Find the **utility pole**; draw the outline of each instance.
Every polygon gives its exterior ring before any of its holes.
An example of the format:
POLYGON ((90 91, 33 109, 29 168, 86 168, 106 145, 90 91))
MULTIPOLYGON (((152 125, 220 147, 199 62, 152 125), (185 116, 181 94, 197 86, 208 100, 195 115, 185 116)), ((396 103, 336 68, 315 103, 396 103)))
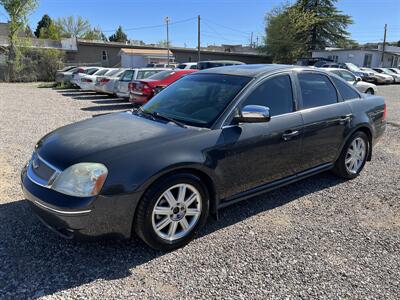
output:
POLYGON ((385 24, 384 29, 384 38, 382 48, 381 64, 381 67, 383 67, 384 63, 384 56, 385 50, 386 38, 387 28, 387 24, 385 24))
POLYGON ((256 47, 258 47, 258 45, 259 37, 257 35, 256 40, 256 47))
POLYGON ((253 48, 253 32, 251 32, 250 45, 251 48, 253 48))
POLYGON ((170 53, 169 36, 169 23, 170 19, 169 17, 165 17, 164 22, 165 20, 166 25, 167 37, 167 65, 169 68, 170 58, 170 53))
POLYGON ((200 30, 200 15, 198 15, 198 63, 200 60, 201 55, 200 52, 200 45, 201 41, 200 37, 201 39, 200 30))

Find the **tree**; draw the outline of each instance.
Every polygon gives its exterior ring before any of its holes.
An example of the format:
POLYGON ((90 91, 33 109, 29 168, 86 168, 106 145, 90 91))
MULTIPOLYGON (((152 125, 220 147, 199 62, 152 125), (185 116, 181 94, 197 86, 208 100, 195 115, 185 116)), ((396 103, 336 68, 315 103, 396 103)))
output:
POLYGON ((79 15, 76 19, 74 16, 68 16, 70 17, 59 18, 55 21, 56 25, 60 29, 61 33, 61 37, 68 38, 74 37, 79 38, 83 37, 87 32, 91 30, 91 27, 89 21, 80 16, 79 15))
POLYGON ((298 0, 295 6, 304 12, 310 13, 313 17, 313 22, 308 30, 303 33, 303 36, 306 42, 309 51, 325 48, 327 46, 336 46, 339 44, 346 44, 349 40, 349 32, 346 30, 347 26, 353 23, 351 17, 340 12, 335 6, 336 0, 298 0))
POLYGON ((38 23, 37 27, 34 33, 37 38, 40 38, 42 33, 43 35, 45 30, 46 31, 47 31, 53 22, 51 18, 50 18, 46 13, 38 23))
POLYGON ((287 5, 274 9, 266 15, 266 35, 264 39, 264 46, 261 47, 260 50, 271 56, 273 61, 279 63, 293 63, 296 58, 307 55, 305 44, 301 37, 303 31, 307 31, 311 25, 312 17, 309 13, 300 11, 297 7, 291 7, 287 5))
POLYGON ((265 46, 261 47, 261 51, 271 56, 275 62, 288 63, 293 63, 295 59, 304 56, 310 55, 312 50, 323 48, 328 46, 345 47, 351 47, 357 44, 348 37, 347 26, 352 22, 350 17, 342 14, 332 5, 338 0, 299 0, 293 5, 286 5, 282 7, 274 9, 266 15, 266 36, 264 39, 265 46))
POLYGON ((115 33, 109 37, 109 41, 112 42, 122 42, 124 43, 128 41, 127 35, 124 33, 121 26, 119 26, 115 33))
POLYGON ((102 40, 107 39, 104 34, 99 27, 94 27, 94 28, 87 31, 82 37, 83 39, 92 40, 102 40))
POLYGON ((15 70, 16 62, 19 58, 18 57, 17 41, 19 32, 24 29, 27 23, 27 18, 30 13, 36 8, 38 3, 37 0, 0 0, 0 3, 8 14, 10 18, 9 25, 9 32, 8 39, 9 37, 8 57, 7 61, 8 67, 8 77, 10 81, 15 81, 15 70))

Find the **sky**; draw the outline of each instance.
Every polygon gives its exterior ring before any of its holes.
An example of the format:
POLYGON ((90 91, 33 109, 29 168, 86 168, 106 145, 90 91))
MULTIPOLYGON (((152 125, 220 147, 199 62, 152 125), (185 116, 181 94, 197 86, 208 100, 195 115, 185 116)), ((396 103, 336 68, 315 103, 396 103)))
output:
MULTIPOLYGON (((107 36, 111 35, 120 24, 130 39, 141 40, 147 43, 155 43, 166 39, 166 30, 163 19, 168 16, 171 20, 170 31, 170 40, 172 45, 177 46, 195 47, 197 43, 197 16, 201 15, 201 46, 217 44, 249 44, 253 32, 253 42, 260 40, 264 34, 264 17, 267 12, 283 3, 293 3, 293 0, 164 0, 39 0, 39 6, 29 18, 29 24, 33 31, 43 15, 47 14, 54 18, 75 15, 79 15, 89 20, 93 26, 99 26, 107 36)), ((339 0, 337 4, 338 9, 351 16, 354 22, 348 29, 353 39, 361 43, 383 41, 384 24, 388 24, 387 41, 400 41, 400 0, 339 0)), ((0 22, 5 22, 8 18, 6 12, 0 6, 0 22)))

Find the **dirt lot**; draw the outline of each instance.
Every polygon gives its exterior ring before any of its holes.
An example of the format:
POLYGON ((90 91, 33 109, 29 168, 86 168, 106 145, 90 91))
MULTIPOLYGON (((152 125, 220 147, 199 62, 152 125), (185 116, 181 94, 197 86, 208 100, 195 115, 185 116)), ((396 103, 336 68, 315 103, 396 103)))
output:
POLYGON ((383 139, 375 149, 373 159, 357 179, 345 182, 327 172, 222 210, 219 222, 211 218, 199 237, 183 249, 165 254, 151 250, 136 238, 130 241, 102 241, 94 243, 80 243, 59 238, 42 225, 32 214, 19 188, 19 171, 30 156, 35 142, 46 133, 60 126, 107 112, 130 109, 126 102, 100 95, 72 90, 41 89, 32 84, 0 84, 0 299, 25 299, 29 298, 60 299, 72 298, 115 299, 127 298, 142 299, 174 299, 178 298, 227 299, 315 298, 328 299, 400 299, 400 85, 379 87, 380 93, 386 96, 390 124, 383 139))

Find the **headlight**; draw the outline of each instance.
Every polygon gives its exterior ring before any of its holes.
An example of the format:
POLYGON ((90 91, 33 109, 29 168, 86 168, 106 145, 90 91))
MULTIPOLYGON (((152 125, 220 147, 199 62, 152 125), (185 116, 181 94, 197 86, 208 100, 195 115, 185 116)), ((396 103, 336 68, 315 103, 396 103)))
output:
POLYGON ((73 165, 66 169, 57 177, 52 185, 52 189, 61 193, 73 196, 82 197, 88 197, 97 195, 100 191, 106 179, 108 172, 107 168, 103 164, 95 163, 79 163, 74 165, 73 165))

